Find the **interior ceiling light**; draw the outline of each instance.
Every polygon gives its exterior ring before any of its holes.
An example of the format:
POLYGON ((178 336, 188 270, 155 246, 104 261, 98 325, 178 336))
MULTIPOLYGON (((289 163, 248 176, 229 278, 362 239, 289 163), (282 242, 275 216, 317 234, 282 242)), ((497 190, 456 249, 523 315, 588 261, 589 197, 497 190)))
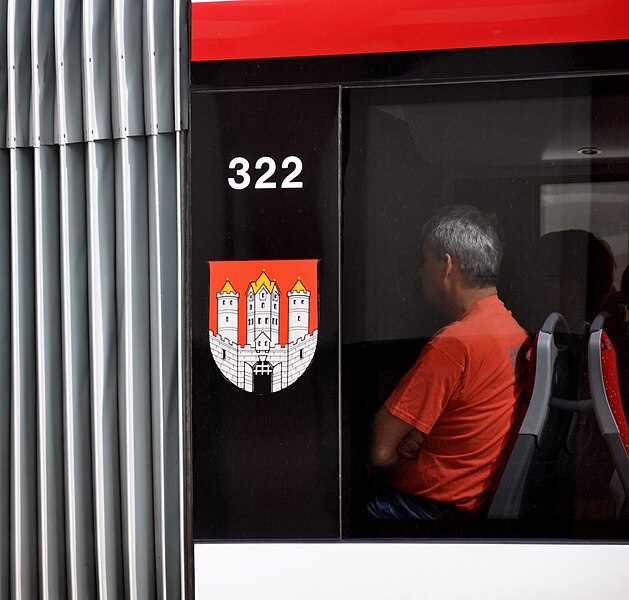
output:
POLYGON ((583 147, 577 150, 578 154, 589 157, 600 155, 602 153, 601 149, 595 147, 589 146, 585 147, 583 147))

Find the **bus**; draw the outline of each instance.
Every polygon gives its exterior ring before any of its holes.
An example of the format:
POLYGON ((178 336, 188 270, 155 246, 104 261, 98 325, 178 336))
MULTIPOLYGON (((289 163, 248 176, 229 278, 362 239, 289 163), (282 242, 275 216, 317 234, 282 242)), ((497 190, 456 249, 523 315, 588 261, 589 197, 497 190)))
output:
POLYGON ((387 2, 264 0, 192 1, 192 22, 187 281, 189 336, 188 470, 190 579, 196 598, 418 597, 424 593, 447 598, 624 596, 629 579, 623 566, 629 556, 626 498, 629 438, 623 442, 622 414, 611 420, 601 412, 614 404, 597 348, 611 339, 623 388, 621 343, 629 291, 629 213, 629 6, 619 0, 575 2, 452 2, 394 0, 387 2), (386 475, 369 464, 369 423, 444 319, 421 298, 421 226, 440 206, 466 203, 497 216, 505 249, 497 292, 533 341, 537 361, 529 377, 528 409, 486 514, 473 519, 450 521, 376 521, 365 513, 365 503, 386 475))

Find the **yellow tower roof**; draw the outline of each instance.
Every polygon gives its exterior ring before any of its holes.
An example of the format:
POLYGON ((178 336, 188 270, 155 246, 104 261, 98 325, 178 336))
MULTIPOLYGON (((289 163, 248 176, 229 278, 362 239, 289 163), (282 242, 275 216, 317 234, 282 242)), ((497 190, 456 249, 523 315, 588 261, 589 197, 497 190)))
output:
POLYGON ((232 293, 236 293, 235 289, 233 287, 230 282, 229 278, 226 278, 226 281, 223 287, 220 291, 219 294, 232 293))
POLYGON ((264 285, 270 293, 277 285, 275 280, 271 280, 266 273, 265 269, 263 269, 257 280, 250 282, 250 285, 255 295, 263 285, 264 285))
POLYGON ((302 282, 300 277, 299 276, 295 284, 291 290, 291 292, 307 292, 307 290, 304 286, 302 282))

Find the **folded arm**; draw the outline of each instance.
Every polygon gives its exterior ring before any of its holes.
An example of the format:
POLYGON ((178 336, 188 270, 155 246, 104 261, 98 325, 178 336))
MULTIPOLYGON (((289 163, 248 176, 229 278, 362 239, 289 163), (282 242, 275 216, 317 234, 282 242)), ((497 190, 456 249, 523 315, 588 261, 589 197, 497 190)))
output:
POLYGON ((391 414, 383 405, 374 418, 371 443, 371 462, 376 466, 386 468, 394 466, 403 458, 412 460, 416 458, 425 440, 425 435, 411 425, 391 414))

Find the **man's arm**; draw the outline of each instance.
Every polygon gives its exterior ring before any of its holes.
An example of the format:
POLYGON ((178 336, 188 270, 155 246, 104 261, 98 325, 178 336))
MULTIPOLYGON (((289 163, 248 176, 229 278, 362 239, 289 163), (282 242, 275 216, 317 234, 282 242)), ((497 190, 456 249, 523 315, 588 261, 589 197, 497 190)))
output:
POLYGON ((383 405, 376 415, 373 422, 371 445, 371 462, 376 466, 386 468, 394 466, 403 458, 414 459, 425 441, 425 435, 411 425, 391 414, 383 405))

